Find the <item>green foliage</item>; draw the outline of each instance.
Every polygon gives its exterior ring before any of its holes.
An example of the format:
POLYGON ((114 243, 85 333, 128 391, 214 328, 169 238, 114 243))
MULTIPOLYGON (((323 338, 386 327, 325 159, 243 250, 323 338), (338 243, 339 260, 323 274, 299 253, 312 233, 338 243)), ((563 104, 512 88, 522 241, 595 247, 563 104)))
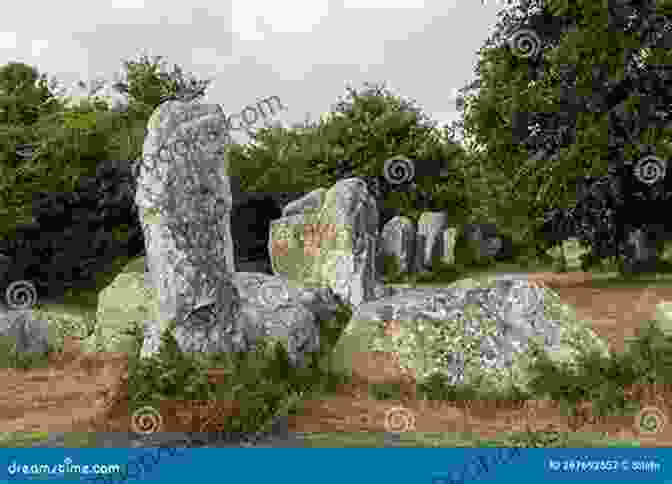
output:
POLYGON ((593 412, 597 415, 628 415, 638 409, 637 402, 628 399, 627 390, 640 385, 669 384, 672 367, 672 338, 666 336, 655 321, 648 321, 642 325, 638 336, 623 353, 606 358, 597 352, 581 357, 576 368, 570 368, 567 364, 557 365, 539 350, 536 354, 540 357, 535 367, 537 374, 529 385, 535 395, 546 395, 562 403, 562 408, 576 415, 577 405, 580 401, 593 401, 593 412))
POLYGON ((51 354, 57 349, 53 346, 49 346, 47 354, 39 353, 19 352, 16 347, 16 342, 10 336, 0 336, 0 368, 9 368, 26 370, 36 368, 43 368, 47 366, 49 359, 49 354, 51 354))
MULTIPOLYGON (((394 95, 383 87, 368 86, 361 93, 348 87, 348 97, 336 105, 330 115, 316 123, 307 123, 288 129, 274 127, 261 129, 254 134, 254 142, 247 146, 232 146, 228 151, 230 173, 239 178, 243 191, 274 192, 305 192, 320 187, 331 187, 338 179, 335 170, 339 159, 350 159, 354 165, 354 176, 382 175, 384 162, 391 157, 401 154, 419 162, 418 173, 436 168, 437 164, 445 165, 449 176, 441 179, 437 177, 417 177, 419 188, 432 194, 438 206, 450 212, 453 217, 465 217, 470 204, 462 171, 457 160, 463 152, 459 145, 444 138, 413 103, 394 95)), ((386 207, 397 207, 410 217, 418 216, 420 199, 417 192, 408 193, 394 192, 383 202, 386 207)))
POLYGON ((456 238, 454 252, 455 250, 455 261, 464 266, 482 266, 484 264, 479 256, 479 248, 477 242, 469 239, 465 236, 464 231, 460 230, 456 238))
POLYGON ((192 74, 187 79, 179 65, 174 65, 172 72, 167 72, 164 68, 163 56, 155 56, 151 61, 147 55, 143 54, 138 61, 124 61, 127 82, 119 81, 118 86, 127 93, 135 110, 144 115, 140 116, 148 119, 152 112, 163 102, 170 100, 180 100, 189 101, 196 100, 204 96, 207 88, 213 80, 198 80, 192 74))
POLYGON ((425 282, 449 284, 461 278, 467 270, 468 265, 456 259, 455 264, 449 264, 443 260, 438 256, 433 256, 431 263, 431 271, 428 273, 421 273, 417 275, 416 280, 419 282, 425 282))
MULTIPOLYGON (((600 111, 601 101, 629 83, 638 86, 633 60, 644 46, 663 45, 661 34, 664 15, 670 15, 670 2, 656 1, 657 17, 654 21, 653 10, 637 9, 631 32, 610 24, 615 18, 605 3, 585 1, 568 3, 560 0, 545 3, 542 11, 528 3, 500 12, 503 17, 479 54, 476 80, 463 89, 463 93, 477 89, 477 93, 466 98, 462 126, 466 134, 480 149, 467 160, 473 173, 482 173, 474 188, 496 187, 496 196, 486 198, 499 208, 496 218, 523 227, 528 237, 532 236, 543 212, 551 207, 568 208, 575 200, 576 179, 583 176, 598 176, 606 174, 609 159, 608 142, 614 120, 609 116, 619 110, 634 110, 643 115, 643 94, 636 89, 623 88, 626 98, 622 104, 607 111, 600 111), (543 54, 540 60, 516 57, 503 41, 508 33, 520 27, 521 19, 540 35, 543 54), (561 131, 550 127, 536 137, 540 149, 528 151, 522 140, 531 141, 532 120, 555 120, 564 128, 576 112, 575 138, 571 144, 560 147, 553 144, 561 131), (527 223, 519 223, 508 216, 514 213, 527 223), (575 77, 568 82, 568 71, 575 77)), ((623 146, 627 160, 635 154, 636 142, 655 145, 657 153, 667 159, 670 153, 670 131, 648 127, 623 146)), ((642 61, 648 72, 664 69, 671 61, 669 48, 649 48, 642 61)), ((644 126, 638 122, 631 125, 644 126)))
MULTIPOLYGON (((254 350, 246 353, 221 353, 207 356, 182 353, 171 333, 174 322, 163 333, 161 347, 158 354, 149 358, 140 359, 139 354, 129 360, 129 381, 128 385, 131 411, 146 405, 156 404, 162 400, 204 401, 209 400, 235 401, 240 404, 240 413, 225 417, 224 422, 217 422, 219 428, 231 433, 251 433, 265 430, 274 417, 295 411, 301 399, 314 394, 322 395, 334 390, 337 385, 347 381, 347 377, 332 372, 323 366, 330 352, 352 314, 352 308, 342 304, 337 310, 334 320, 324 323, 320 335, 320 351, 309 356, 308 364, 303 368, 292 368, 285 349, 278 341, 272 346, 268 340, 260 341, 254 350), (222 383, 214 384, 208 381, 207 369, 220 369, 226 377, 222 383)), ((140 331, 136 335, 141 342, 142 336, 140 331)))
POLYGON ((0 67, 0 126, 31 126, 42 116, 50 114, 59 107, 59 103, 49 88, 45 76, 40 76, 37 69, 23 63, 12 62, 0 67))
POLYGON ((97 163, 108 159, 133 160, 141 157, 148 118, 160 102, 169 99, 195 99, 202 95, 209 81, 186 80, 180 68, 176 65, 172 73, 159 72, 161 56, 151 61, 144 55, 140 61, 125 61, 127 82, 119 82, 120 89, 129 93, 129 110, 119 113, 109 111, 106 103, 95 98, 70 108, 48 88, 44 76, 39 77, 36 69, 22 64, 10 63, 0 69, 0 90, 11 94, 0 96, 0 107, 9 106, 4 124, 0 117, 0 237, 9 237, 14 226, 31 221, 31 204, 34 193, 72 191, 81 176, 94 176, 97 163), (30 142, 37 147, 32 159, 21 161, 15 154, 16 145, 30 142))
POLYGON ((398 279, 400 275, 400 264, 397 256, 390 254, 382 254, 380 257, 381 269, 383 278, 387 281, 393 281, 398 279))

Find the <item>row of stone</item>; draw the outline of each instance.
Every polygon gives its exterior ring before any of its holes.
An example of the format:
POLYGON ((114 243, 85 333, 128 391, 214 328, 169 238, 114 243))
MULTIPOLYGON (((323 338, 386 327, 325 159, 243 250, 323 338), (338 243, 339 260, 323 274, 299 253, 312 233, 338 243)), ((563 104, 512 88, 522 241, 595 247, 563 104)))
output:
MULTIPOLYGON (((547 353, 564 359, 581 350, 608 352, 608 346, 588 329, 570 321, 556 294, 546 288, 534 287, 527 281, 461 281, 445 289, 407 290, 387 288, 378 283, 375 265, 378 241, 378 208, 363 179, 343 179, 321 194, 286 207, 283 219, 274 223, 270 242, 275 275, 237 272, 234 266, 230 220, 232 205, 230 183, 221 149, 228 142, 216 112, 203 105, 169 102, 161 105, 150 118, 135 198, 144 232, 149 276, 145 282, 145 261, 137 260, 99 294, 95 331, 81 348, 86 351, 136 351, 134 345, 122 349, 121 342, 136 344, 130 325, 145 324, 140 357, 156 355, 161 335, 172 321, 171 333, 181 352, 204 354, 215 352, 249 351, 262 336, 283 341, 293 364, 302 365, 308 353, 320 349, 320 326, 334 316, 340 301, 353 305, 353 314, 330 357, 336 370, 350 371, 370 380, 374 360, 356 358, 362 351, 387 351, 399 356, 399 365, 421 380, 438 371, 454 383, 478 381, 480 371, 491 373, 482 383, 493 388, 513 378, 516 385, 525 385, 527 358, 521 358, 530 338, 542 344, 547 353)), ((35 310, 14 333, 16 341, 34 341, 39 338, 25 334, 50 316, 35 310)), ((47 324, 39 329, 46 339, 47 324)))
POLYGON ((456 260, 456 244, 461 229, 461 235, 474 244, 477 251, 476 256, 480 258, 497 256, 503 252, 504 244, 503 238, 492 233, 485 233, 480 225, 468 225, 461 228, 450 226, 448 214, 444 212, 425 212, 420 215, 417 225, 408 217, 398 216, 391 219, 383 228, 380 235, 379 266, 382 266, 384 255, 397 259, 399 274, 431 271, 433 262, 439 260, 447 264, 454 264, 456 260))
MULTIPOLYGON (((455 263, 455 247, 459 233, 475 245, 477 258, 494 257, 503 253, 507 243, 506 239, 498 235, 495 225, 489 224, 467 224, 460 228, 449 226, 450 220, 447 212, 425 212, 420 215, 417 225, 409 218, 404 216, 396 216, 389 220, 378 234, 377 251, 375 263, 377 274, 382 269, 384 256, 392 256, 398 261, 400 273, 426 272, 432 270, 432 262, 438 258, 449 265, 455 263)), ((271 222, 269 241, 269 249, 274 274, 292 275, 292 268, 283 268, 279 263, 278 257, 273 257, 273 252, 279 250, 284 243, 287 250, 314 245, 321 234, 311 233, 320 230, 311 219, 323 206, 327 189, 318 188, 299 199, 290 203, 283 209, 281 218, 271 222), (306 232, 304 226, 312 228, 306 232)), ((304 257, 309 256, 310 249, 302 254, 296 254, 304 257)), ((329 232, 328 228, 324 227, 325 234, 329 232)))

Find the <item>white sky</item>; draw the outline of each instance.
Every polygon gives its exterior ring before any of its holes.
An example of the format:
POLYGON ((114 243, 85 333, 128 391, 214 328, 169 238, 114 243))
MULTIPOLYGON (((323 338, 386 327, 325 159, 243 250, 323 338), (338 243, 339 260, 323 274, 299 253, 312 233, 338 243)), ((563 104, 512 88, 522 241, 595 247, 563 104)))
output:
MULTIPOLYGON (((187 3, 161 0, 63 0, 56 2, 16 2, 0 16, 0 64, 15 61, 25 62, 69 85, 80 79, 86 81, 99 77, 111 80, 122 70, 122 60, 138 60, 141 53, 164 56, 168 69, 177 63, 185 72, 213 80, 203 101, 221 104, 226 112, 233 113, 266 97, 278 96, 286 108, 274 118, 288 125, 305 120, 307 112, 314 121, 346 94, 346 83, 360 90, 365 82, 385 83, 396 94, 415 100, 428 116, 442 124, 459 118, 455 103, 455 91, 474 79, 475 54, 491 33, 503 4, 495 0, 193 0, 187 3)), ((247 137, 241 133, 238 142, 245 142, 247 137)))

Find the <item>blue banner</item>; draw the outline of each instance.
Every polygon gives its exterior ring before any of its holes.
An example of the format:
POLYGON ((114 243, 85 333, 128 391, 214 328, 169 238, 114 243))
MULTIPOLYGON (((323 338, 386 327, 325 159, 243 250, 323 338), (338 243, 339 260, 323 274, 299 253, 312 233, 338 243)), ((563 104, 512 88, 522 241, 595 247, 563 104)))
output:
POLYGON ((612 484, 630 482, 672 483, 672 471, 667 464, 672 456, 672 449, 537 449, 505 448, 416 449, 384 448, 371 449, 209 448, 166 448, 139 449, 0 449, 4 466, 0 478, 2 483, 45 482, 85 482, 114 483, 137 482, 190 484, 211 482, 252 483, 289 482, 296 484, 335 484, 363 482, 369 484, 464 484, 473 482, 533 484, 561 482, 582 483, 608 482, 612 484))

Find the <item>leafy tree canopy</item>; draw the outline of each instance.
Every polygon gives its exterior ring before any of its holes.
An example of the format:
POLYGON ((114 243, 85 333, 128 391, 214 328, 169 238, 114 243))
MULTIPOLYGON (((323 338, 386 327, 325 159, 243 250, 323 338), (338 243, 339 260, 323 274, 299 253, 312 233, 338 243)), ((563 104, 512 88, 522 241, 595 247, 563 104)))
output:
POLYGON ((366 83, 362 92, 347 87, 348 95, 334 106, 331 112, 317 122, 309 122, 286 129, 281 128, 261 129, 254 134, 254 142, 244 147, 232 147, 229 152, 233 173, 240 178, 244 189, 251 192, 305 192, 320 186, 329 187, 344 175, 338 171, 340 160, 348 160, 350 168, 347 175, 367 177, 382 176, 385 160, 400 155, 415 161, 418 189, 409 193, 393 192, 383 201, 403 210, 410 215, 419 210, 418 195, 421 190, 430 194, 435 208, 453 210, 463 216, 467 205, 463 174, 456 161, 465 151, 457 144, 440 135, 426 115, 410 101, 399 98, 384 87, 366 83), (448 175, 443 178, 438 177, 442 170, 448 175))
POLYGON ((672 59, 672 3, 668 0, 623 0, 604 2, 585 0, 549 0, 545 2, 530 1, 504 11, 493 35, 479 52, 476 81, 461 91, 467 93, 478 89, 478 94, 466 96, 462 127, 467 135, 488 155, 471 158, 472 163, 478 163, 484 173, 499 177, 506 185, 501 194, 510 212, 518 211, 530 220, 528 235, 541 225, 548 208, 568 207, 576 201, 576 185, 585 176, 597 177, 621 169, 628 161, 641 159, 643 147, 653 150, 659 157, 669 159, 671 151, 670 110, 672 103, 672 83, 670 67, 672 59))

